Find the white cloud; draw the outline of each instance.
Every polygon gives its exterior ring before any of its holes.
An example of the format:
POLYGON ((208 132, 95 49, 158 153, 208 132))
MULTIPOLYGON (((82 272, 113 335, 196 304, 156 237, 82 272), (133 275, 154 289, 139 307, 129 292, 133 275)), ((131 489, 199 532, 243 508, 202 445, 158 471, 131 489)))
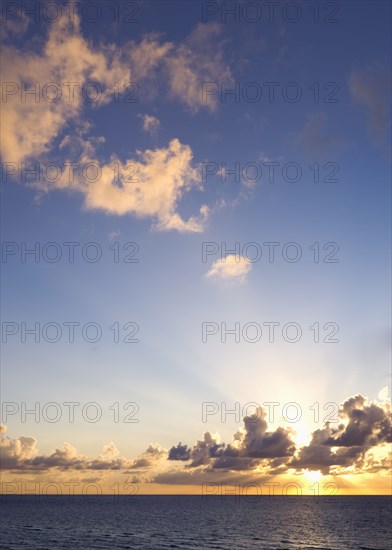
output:
POLYGON ((377 396, 380 401, 384 402, 388 402, 389 400, 389 388, 390 387, 386 386, 379 391, 378 396, 377 396))
POLYGON ((224 258, 222 258, 215 261, 206 275, 208 277, 224 280, 235 280, 243 283, 251 269, 251 264, 245 258, 234 255, 228 255, 224 258))
MULTIPOLYGON (((47 40, 40 53, 20 51, 14 46, 4 45, 3 85, 6 95, 3 105, 1 152, 5 161, 19 163, 29 158, 37 157, 50 151, 54 141, 59 136, 69 122, 76 120, 82 124, 81 115, 86 92, 99 95, 91 104, 97 106, 111 101, 116 96, 113 87, 117 81, 120 90, 132 80, 137 83, 144 80, 159 78, 159 86, 154 86, 155 90, 166 87, 171 95, 195 112, 202 107, 213 109, 216 105, 216 98, 204 104, 202 98, 202 87, 204 82, 213 80, 228 81, 232 80, 230 68, 223 62, 223 53, 219 25, 199 25, 183 43, 177 44, 160 42, 158 35, 148 35, 138 44, 131 42, 121 49, 113 44, 94 47, 82 36, 78 16, 72 24, 65 17, 59 18, 50 25, 47 40), (38 103, 30 92, 22 101, 22 89, 26 84, 29 89, 36 86, 38 103)), ((144 116, 144 131, 155 132, 160 121, 149 115, 144 116)))
POLYGON ((184 43, 177 47, 165 61, 169 72, 169 84, 172 96, 183 102, 193 113, 204 107, 213 110, 217 107, 217 96, 209 97, 207 102, 203 100, 203 84, 210 82, 223 83, 227 85, 232 84, 233 79, 230 67, 223 61, 223 45, 220 38, 221 28, 218 24, 199 24, 184 43))
MULTIPOLYGON (((184 220, 178 210, 179 202, 184 194, 194 189, 202 189, 199 168, 192 165, 193 153, 191 147, 174 138, 167 147, 137 152, 137 159, 127 159, 123 165, 113 154, 110 162, 99 163, 95 151, 97 144, 105 141, 103 137, 85 137, 91 129, 91 124, 83 118, 83 109, 86 102, 81 92, 86 84, 96 83, 100 96, 92 106, 96 107, 114 100, 113 84, 118 81, 120 88, 132 80, 141 81, 159 79, 160 88, 162 83, 171 96, 186 105, 193 113, 202 107, 215 108, 213 101, 207 105, 202 102, 202 85, 206 80, 231 78, 230 70, 223 62, 223 53, 219 25, 199 25, 188 39, 178 45, 161 42, 158 35, 149 35, 138 44, 129 42, 126 47, 118 48, 113 45, 92 46, 82 35, 78 18, 71 25, 65 17, 57 20, 50 26, 47 40, 39 53, 19 51, 13 46, 5 46, 4 57, 7 61, 4 73, 4 81, 9 84, 7 100, 4 104, 1 146, 4 161, 19 164, 26 161, 34 162, 48 159, 57 145, 62 154, 67 154, 68 163, 96 162, 101 171, 98 181, 88 181, 76 172, 74 181, 70 181, 69 173, 64 173, 57 182, 39 181, 35 187, 43 193, 56 189, 69 189, 83 194, 85 207, 116 215, 130 214, 142 218, 151 218, 155 230, 175 230, 183 232, 202 232, 210 211, 204 203, 195 214, 184 220), (40 97, 37 104, 29 94, 26 101, 21 100, 21 83, 36 86, 40 97), (137 167, 137 173, 131 182, 123 167, 116 176, 113 171, 113 161, 121 167, 131 163, 137 167), (56 90, 61 94, 58 101, 48 102, 43 96, 51 98, 56 90), (54 84, 44 92, 43 87, 50 83, 54 84)), ((156 117, 146 114, 143 118, 144 131, 154 134, 160 125, 156 117)))
POLYGON ((195 187, 201 188, 199 171, 192 166, 192 149, 187 145, 181 144, 179 140, 173 139, 167 148, 156 149, 139 152, 138 161, 127 160, 123 167, 130 163, 138 167, 133 181, 127 181, 128 175, 121 166, 120 171, 120 185, 116 184, 113 170, 108 166, 102 166, 102 175, 96 183, 81 183, 80 188, 85 197, 85 204, 88 209, 99 209, 111 214, 123 215, 132 214, 141 218, 151 218, 155 221, 153 227, 158 230, 169 230, 173 229, 183 232, 201 232, 208 215, 208 210, 207 206, 202 206, 198 216, 191 216, 188 220, 184 220, 177 211, 178 202, 184 193, 195 187))
POLYGON ((207 205, 201 205, 198 213, 184 220, 178 211, 178 204, 183 195, 193 189, 202 189, 200 169, 192 165, 193 154, 190 147, 181 143, 178 139, 171 140, 167 148, 139 151, 137 159, 128 159, 123 163, 113 156, 110 164, 100 164, 96 158, 93 144, 80 138, 80 146, 84 151, 80 159, 80 165, 85 166, 92 162, 99 170, 96 177, 88 179, 75 170, 72 182, 68 172, 64 172, 62 178, 55 184, 41 181, 37 186, 40 191, 48 192, 54 188, 69 189, 83 194, 85 207, 90 210, 100 210, 113 215, 122 215, 131 214, 139 218, 152 218, 153 228, 160 231, 175 230, 182 232, 202 232, 210 211, 207 205), (129 171, 129 166, 132 166, 132 177, 129 171), (112 169, 115 164, 119 170, 112 169))
POLYGON ((16 439, 12 439, 3 435, 8 427, 2 425, 2 436, 0 440, 0 461, 2 469, 12 468, 16 467, 19 463, 22 463, 31 459, 37 454, 37 440, 31 437, 21 436, 16 439))
POLYGON ((163 42, 158 34, 153 33, 144 37, 140 43, 130 42, 129 49, 133 78, 138 84, 143 83, 143 99, 153 99, 164 90, 168 91, 170 96, 184 104, 190 111, 194 113, 203 108, 210 110, 216 109, 218 102, 218 94, 209 96, 207 101, 203 100, 203 84, 210 82, 232 86, 233 78, 230 67, 224 60, 224 42, 221 37, 222 27, 217 24, 199 24, 183 42, 176 43, 170 42, 163 42))
POLYGON ((147 133, 153 136, 155 136, 157 133, 159 129, 160 125, 160 121, 156 117, 152 115, 145 114, 141 116, 143 124, 143 130, 147 133))
POLYGON ((120 457, 119 452, 115 444, 112 442, 105 446, 102 454, 95 458, 90 458, 84 455, 79 454, 77 450, 71 445, 65 442, 61 449, 57 449, 47 454, 39 454, 36 438, 31 437, 21 436, 15 439, 2 436, 0 440, 0 461, 2 470, 26 470, 44 471, 54 468, 64 471, 69 470, 118 470, 127 468, 132 465, 132 461, 120 457))
POLYGON ((174 48, 174 44, 167 42, 164 43, 160 42, 159 36, 155 34, 151 34, 144 37, 140 43, 129 43, 130 55, 133 77, 136 82, 151 78, 162 62, 166 58, 170 51, 174 48))
MULTIPOLYGON (((84 101, 82 91, 87 83, 99 83, 97 103, 105 103, 111 100, 114 94, 111 88, 115 82, 125 83, 130 81, 130 64, 123 61, 119 52, 113 45, 103 46, 94 50, 81 35, 79 21, 76 17, 74 23, 68 23, 65 18, 60 18, 51 25, 47 41, 41 53, 27 53, 19 51, 14 46, 5 46, 3 53, 4 62, 3 79, 3 86, 7 85, 8 95, 3 104, 3 114, 1 138, 1 152, 5 161, 19 163, 30 157, 37 157, 51 150, 53 142, 69 122, 75 119, 80 115, 84 101), (30 93, 23 102, 22 89, 25 84, 32 88, 36 87, 38 103, 30 93), (57 101, 48 101, 56 97, 57 101)), ((90 93, 94 94, 94 89, 90 88, 90 93)))

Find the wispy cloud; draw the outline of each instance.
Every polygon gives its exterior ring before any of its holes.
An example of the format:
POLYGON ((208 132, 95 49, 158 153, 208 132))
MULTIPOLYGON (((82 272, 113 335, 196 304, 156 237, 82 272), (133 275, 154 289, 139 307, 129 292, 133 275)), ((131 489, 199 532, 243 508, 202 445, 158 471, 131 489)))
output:
POLYGON ((305 125, 297 134, 295 138, 296 143, 307 155, 324 158, 331 154, 335 154, 348 145, 343 138, 333 135, 328 128, 326 115, 322 112, 317 112, 309 115, 305 125))
POLYGON ((390 107, 391 78, 390 71, 382 65, 374 65, 358 70, 353 70, 350 74, 348 80, 349 88, 352 98, 356 104, 360 105, 366 111, 368 122, 368 132, 374 142, 381 146, 385 147, 389 135, 390 107))

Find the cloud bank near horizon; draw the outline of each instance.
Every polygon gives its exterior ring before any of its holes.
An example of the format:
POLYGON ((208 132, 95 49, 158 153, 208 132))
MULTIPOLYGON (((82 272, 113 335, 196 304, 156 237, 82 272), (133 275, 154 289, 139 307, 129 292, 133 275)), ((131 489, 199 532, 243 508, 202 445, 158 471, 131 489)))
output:
POLYGON ((324 475, 373 474, 388 470, 391 457, 390 445, 392 441, 392 419, 390 401, 369 402, 361 393, 346 399, 339 409, 339 420, 337 424, 326 423, 322 429, 314 430, 309 445, 301 446, 295 442, 295 429, 279 427, 269 432, 265 409, 259 408, 252 414, 243 418, 244 427, 234 433, 231 443, 222 442, 219 435, 207 431, 192 447, 180 442, 167 450, 156 443, 151 445, 136 459, 123 458, 114 442, 110 442, 97 457, 88 457, 79 453, 70 443, 64 443, 63 447, 46 454, 39 453, 37 440, 29 436, 21 436, 15 439, 6 436, 6 426, 1 425, 0 456, 1 469, 15 475, 32 474, 37 475, 55 471, 65 474, 95 472, 101 475, 116 472, 127 475, 132 483, 150 483, 182 485, 189 485, 207 482, 217 476, 228 483, 240 478, 250 479, 254 476, 300 475, 308 471, 319 471, 324 475))

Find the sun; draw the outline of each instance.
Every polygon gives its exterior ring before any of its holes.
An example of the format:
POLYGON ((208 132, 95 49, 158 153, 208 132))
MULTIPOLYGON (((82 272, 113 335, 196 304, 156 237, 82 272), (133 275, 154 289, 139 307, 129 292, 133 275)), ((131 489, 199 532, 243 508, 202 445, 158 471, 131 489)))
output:
POLYGON ((308 471, 304 473, 304 475, 309 481, 314 482, 318 482, 323 477, 321 471, 319 470, 315 471, 308 471))
POLYGON ((297 446, 301 447, 309 444, 311 437, 311 433, 307 425, 303 422, 298 422, 295 428, 295 433, 294 440, 297 445, 297 446))

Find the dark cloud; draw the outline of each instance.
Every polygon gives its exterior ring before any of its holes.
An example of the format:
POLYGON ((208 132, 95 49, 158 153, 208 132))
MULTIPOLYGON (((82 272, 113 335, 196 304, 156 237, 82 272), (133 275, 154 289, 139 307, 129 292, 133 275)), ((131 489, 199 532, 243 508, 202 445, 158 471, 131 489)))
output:
POLYGON ((244 418, 244 421, 246 433, 243 442, 243 454, 248 457, 263 458, 274 458, 290 456, 294 453, 295 447, 293 442, 290 437, 290 431, 280 427, 274 432, 267 432, 268 425, 265 419, 266 414, 261 408, 258 413, 244 418))
POLYGON ((359 394, 343 402, 341 414, 348 421, 347 425, 343 424, 339 425, 338 428, 331 431, 331 435, 327 440, 326 445, 347 447, 360 446, 371 447, 384 443, 388 443, 392 442, 392 428, 391 415, 382 407, 376 404, 367 404, 365 398, 359 394))
POLYGON ((332 466, 349 467, 362 457, 364 451, 364 447, 356 447, 339 449, 335 452, 332 452, 331 448, 325 445, 325 442, 321 444, 316 444, 313 438, 310 445, 302 448, 298 458, 294 459, 290 464, 293 468, 300 469, 319 470, 324 474, 328 474, 332 466))
POLYGON ((145 452, 136 459, 134 461, 130 469, 141 469, 150 468, 156 465, 156 464, 162 457, 166 455, 167 451, 158 444, 150 445, 145 452))
POLYGON ((291 466, 298 468, 306 468, 316 470, 320 470, 324 473, 329 473, 332 466, 349 467, 355 465, 359 468, 363 468, 365 454, 373 447, 392 442, 392 425, 390 409, 385 405, 373 403, 369 404, 364 396, 357 394, 344 402, 339 411, 340 422, 337 427, 332 427, 328 422, 323 429, 313 432, 310 444, 302 448, 297 458, 291 461, 291 466))
POLYGON ((181 441, 177 446, 173 447, 169 450, 168 460, 178 460, 185 461, 189 460, 191 455, 191 451, 188 447, 187 445, 183 445, 182 446, 181 441))
POLYGON ((224 455, 214 461, 213 468, 216 469, 239 470, 239 471, 246 470, 251 470, 255 468, 258 464, 259 460, 252 458, 244 457, 240 456, 234 457, 224 455))
POLYGON ((186 468, 196 468, 200 466, 207 466, 212 469, 219 469, 242 470, 252 469, 257 466, 261 459, 273 459, 292 456, 296 448, 291 438, 291 431, 279 427, 275 432, 267 432, 268 425, 265 419, 266 413, 260 408, 252 415, 244 417, 244 431, 235 433, 232 444, 221 443, 209 432, 205 433, 203 439, 196 442, 192 449, 180 444, 169 451, 169 460, 192 460, 186 468))
POLYGON ((118 456, 118 451, 113 442, 106 446, 105 445, 103 454, 96 458, 91 458, 78 454, 75 448, 65 442, 62 449, 57 449, 50 454, 40 455, 37 448, 37 440, 30 437, 22 436, 16 439, 12 439, 8 437, 2 437, 0 443, 0 461, 1 469, 5 470, 26 471, 45 471, 55 468, 61 471, 78 470, 121 470, 130 466, 130 461, 118 456))
POLYGON ((392 424, 390 406, 387 402, 368 402, 364 396, 358 394, 349 398, 340 406, 338 424, 327 423, 313 432, 309 445, 299 448, 295 448, 291 430, 280 427, 273 431, 269 431, 265 412, 260 408, 252 415, 243 418, 244 428, 235 433, 232 441, 228 444, 219 441, 219 437, 207 431, 192 447, 181 443, 167 451, 157 444, 151 445, 135 461, 121 457, 114 443, 105 446, 100 456, 92 458, 79 454, 75 448, 68 444, 47 454, 38 453, 36 438, 24 436, 14 439, 4 435, 6 428, 0 425, 0 463, 2 469, 24 474, 31 472, 45 472, 53 469, 59 471, 118 471, 134 476, 137 482, 178 483, 185 479, 187 484, 202 483, 206 479, 231 479, 235 476, 278 475, 306 469, 319 470, 324 474, 379 472, 385 471, 388 466, 387 445, 392 442, 392 424), (179 462, 170 471, 166 471, 171 460, 179 462))
POLYGON ((219 456, 220 451, 225 447, 218 442, 217 438, 213 436, 210 432, 205 432, 203 440, 198 440, 194 446, 191 452, 191 457, 192 461, 189 467, 193 468, 204 465, 208 465, 213 457, 219 456))

